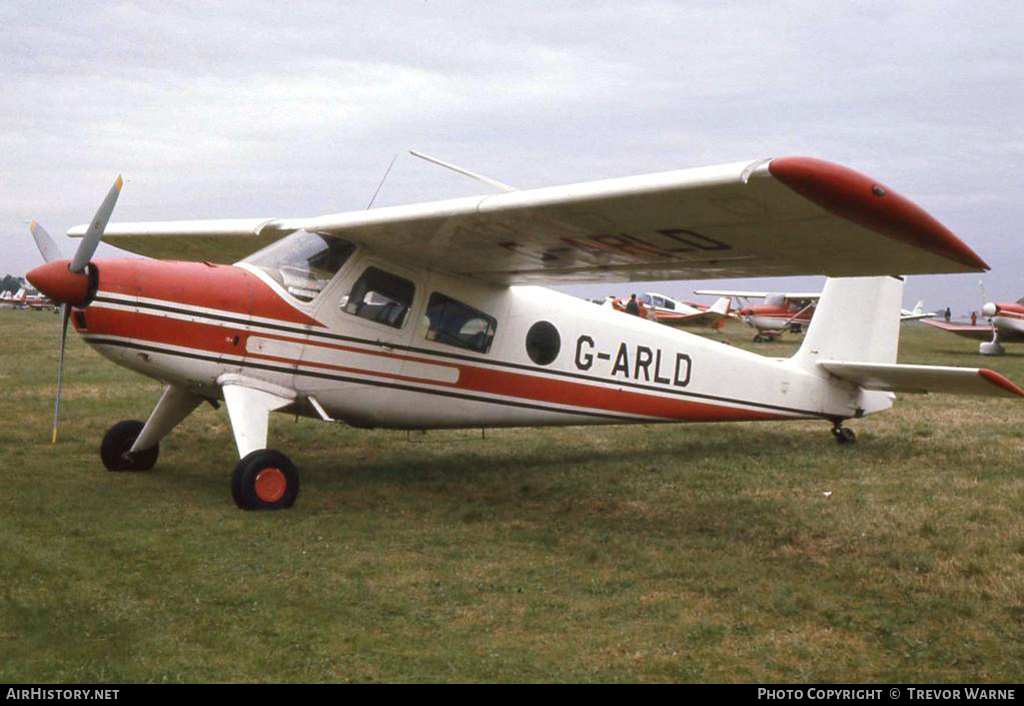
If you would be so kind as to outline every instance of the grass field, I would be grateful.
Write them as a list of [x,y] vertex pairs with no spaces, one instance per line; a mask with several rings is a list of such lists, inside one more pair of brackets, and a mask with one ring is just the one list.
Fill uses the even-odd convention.
[[[436,682],[440,681],[751,682],[1017,682],[1024,681],[1024,401],[903,395],[893,411],[852,423],[860,443],[838,446],[826,422],[505,430],[409,435],[274,417],[270,444],[289,453],[301,469],[303,488],[295,509],[274,513],[241,513],[230,500],[229,475],[237,459],[225,411],[204,407],[165,440],[154,472],[114,474],[103,470],[96,451],[103,433],[115,420],[147,417],[161,388],[108,362],[70,336],[60,442],[49,446],[59,318],[40,312],[0,311],[3,475],[0,518],[0,682]],[[904,327],[900,361],[990,367],[1024,383],[1024,347],[996,360],[976,356],[977,345],[915,324]],[[793,344],[749,344],[750,330],[737,326],[726,336],[770,355],[789,355]]]

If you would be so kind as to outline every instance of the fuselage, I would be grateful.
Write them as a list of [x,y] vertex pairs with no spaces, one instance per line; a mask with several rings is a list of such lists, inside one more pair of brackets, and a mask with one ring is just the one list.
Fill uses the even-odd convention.
[[996,302],[991,304],[986,304],[985,309],[992,307],[995,313],[991,316],[992,324],[998,333],[999,338],[1005,342],[1024,340],[1024,305],[1012,302]]
[[[235,266],[125,259],[96,260],[98,288],[88,308],[73,310],[71,322],[88,343],[116,363],[209,398],[221,397],[217,378],[232,373],[297,391],[296,403],[284,411],[318,417],[313,400],[334,419],[367,427],[425,428],[826,418],[848,418],[864,411],[858,407],[859,388],[781,360],[767,358],[538,287],[505,287],[400,266],[359,250],[317,295],[308,301],[299,300],[262,269],[245,262]],[[400,324],[353,315],[347,308],[355,284],[372,268],[387,272],[413,285],[408,310]],[[487,350],[475,343],[483,329],[445,341],[434,329],[437,297],[469,306],[491,322]]]
[[813,316],[813,309],[794,305],[774,305],[767,304],[744,307],[739,313],[749,325],[763,332],[780,332],[792,330],[798,332],[809,324]]

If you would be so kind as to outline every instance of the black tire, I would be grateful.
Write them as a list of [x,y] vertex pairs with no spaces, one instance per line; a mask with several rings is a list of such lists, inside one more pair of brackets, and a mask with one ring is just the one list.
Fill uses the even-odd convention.
[[128,452],[140,434],[144,426],[143,422],[136,420],[124,420],[112,426],[105,435],[101,443],[100,455],[104,465],[109,471],[147,471],[153,468],[157,460],[159,452],[159,443],[151,448],[134,453]]
[[237,507],[246,510],[273,510],[291,507],[294,503],[299,490],[299,474],[295,465],[281,452],[270,449],[263,449],[249,453],[239,461],[234,470],[232,478],[232,495]]
[[836,439],[839,444],[856,443],[856,436],[853,430],[845,427],[842,427],[834,431]]

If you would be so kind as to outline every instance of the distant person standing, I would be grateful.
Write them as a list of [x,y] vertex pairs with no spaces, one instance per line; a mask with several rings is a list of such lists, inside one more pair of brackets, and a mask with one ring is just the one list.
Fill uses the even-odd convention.
[[636,298],[636,293],[632,294],[628,302],[625,309],[626,313],[637,316],[639,316],[640,312],[639,305]]
[[971,315],[971,322],[972,326],[976,326],[977,324],[977,312],[972,310]]
[[946,323],[950,322],[951,318],[951,311],[949,307],[948,306],[945,310],[944,316]]

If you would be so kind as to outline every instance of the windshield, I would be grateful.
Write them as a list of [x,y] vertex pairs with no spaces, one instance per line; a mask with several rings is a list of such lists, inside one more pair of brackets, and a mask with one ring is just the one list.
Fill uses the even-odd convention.
[[310,301],[318,295],[345,263],[355,249],[354,244],[341,238],[300,230],[247,257],[242,261],[259,267],[281,285],[290,294],[303,301]]

